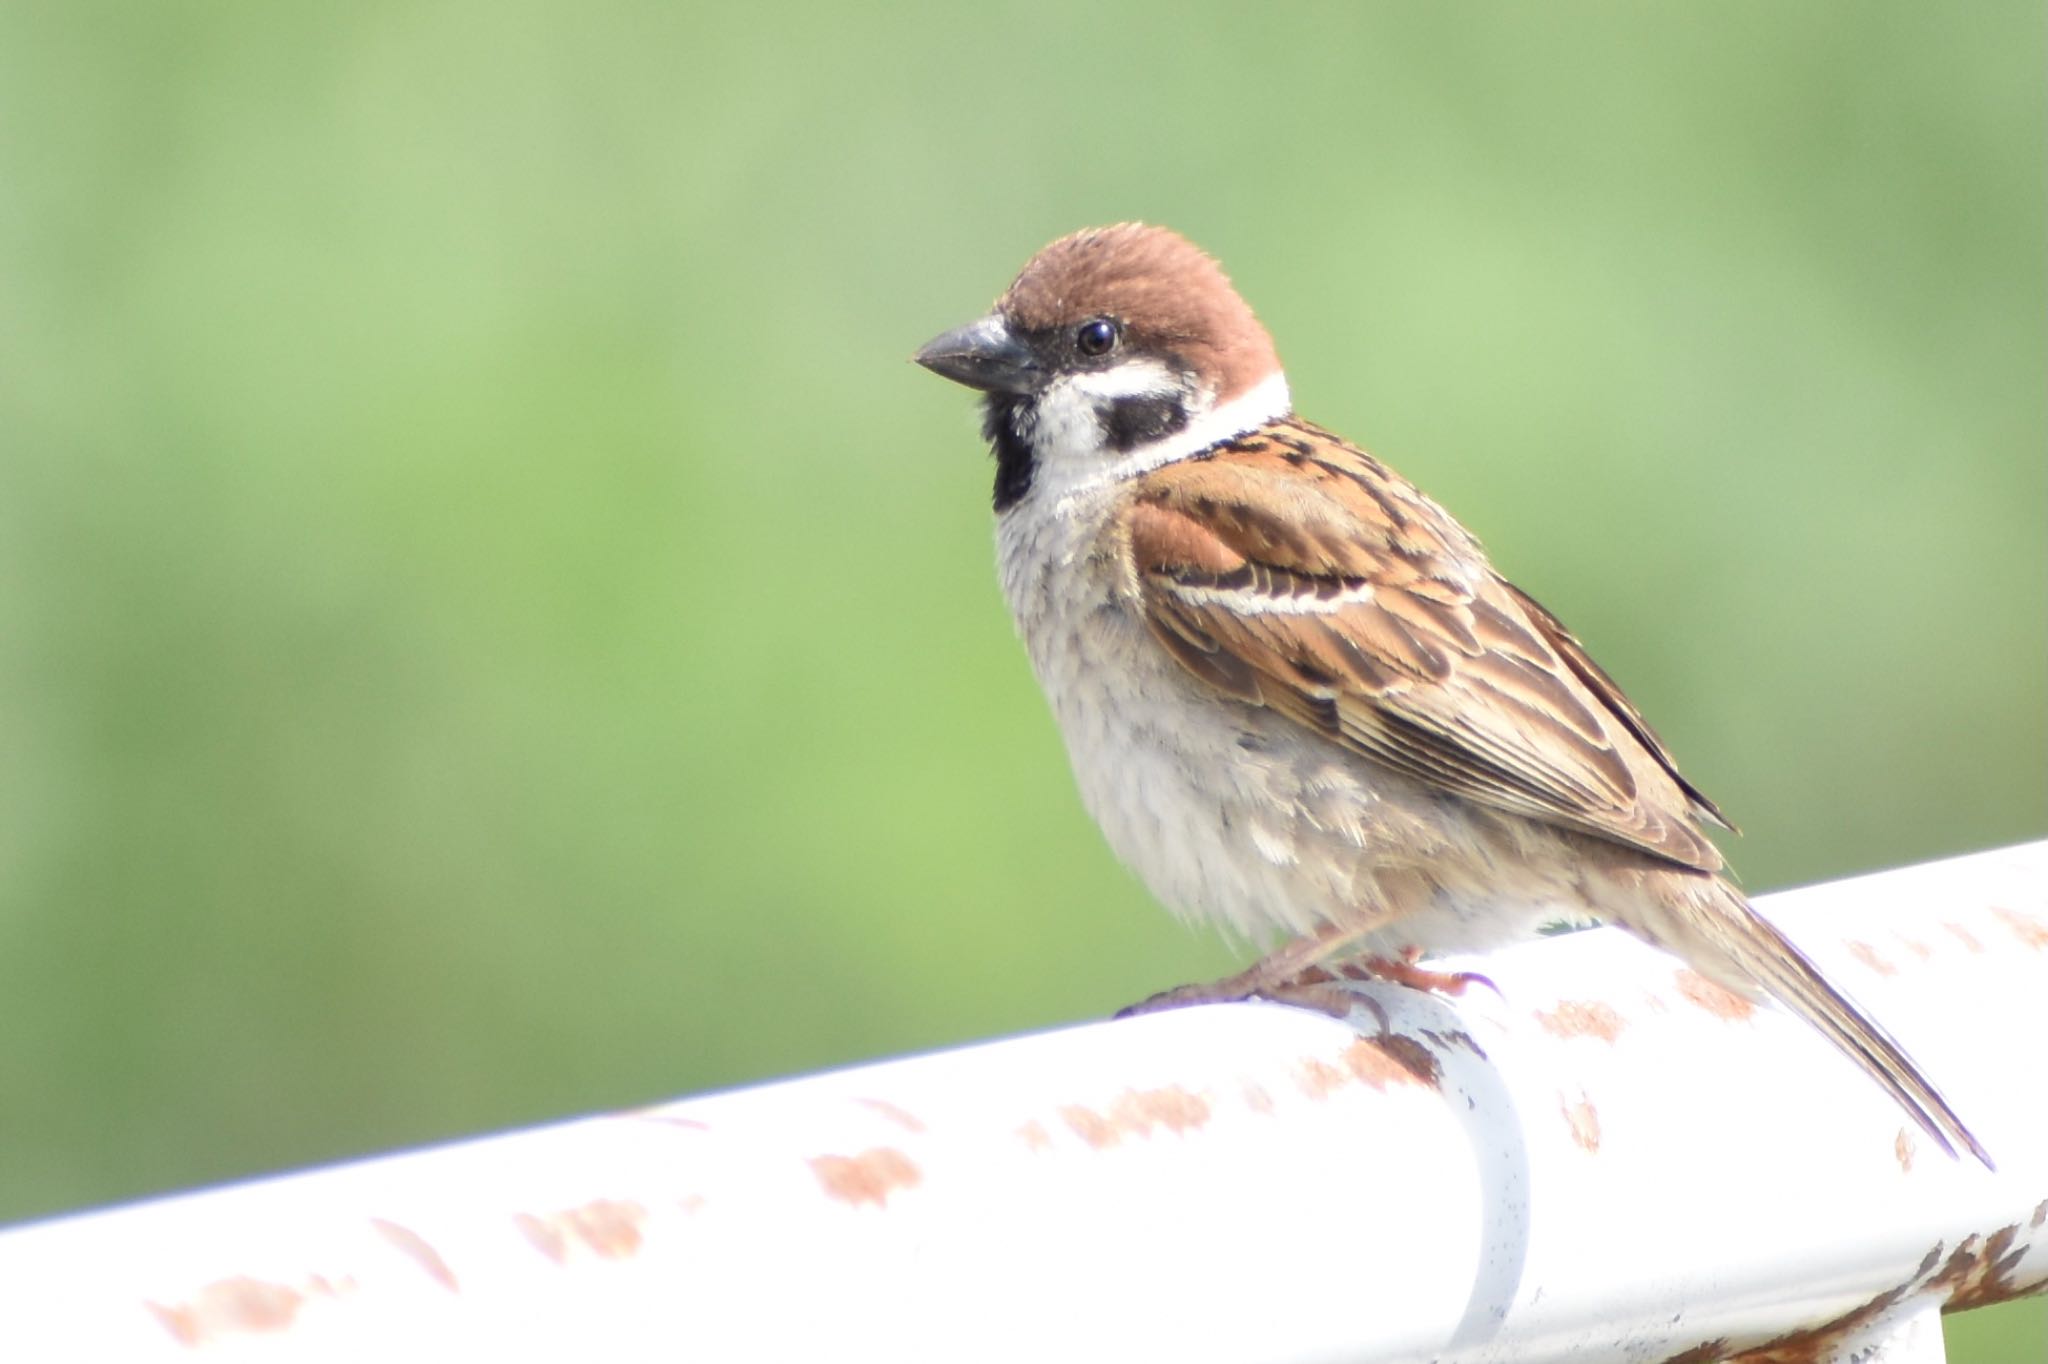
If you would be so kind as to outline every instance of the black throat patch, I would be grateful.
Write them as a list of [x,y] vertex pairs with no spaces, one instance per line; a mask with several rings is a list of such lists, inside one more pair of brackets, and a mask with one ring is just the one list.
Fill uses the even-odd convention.
[[983,427],[984,437],[989,441],[996,463],[993,499],[994,510],[999,513],[1007,510],[1028,495],[1035,470],[1035,455],[1029,438],[1035,415],[1032,400],[1027,396],[991,394],[986,400]]

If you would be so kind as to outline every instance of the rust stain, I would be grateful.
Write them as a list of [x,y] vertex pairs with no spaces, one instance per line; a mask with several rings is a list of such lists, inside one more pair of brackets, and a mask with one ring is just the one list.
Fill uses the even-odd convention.
[[410,1228],[385,1219],[372,1217],[370,1221],[372,1226],[384,1239],[414,1262],[432,1279],[450,1292],[459,1292],[459,1285],[455,1275],[440,1254],[422,1237]]
[[1676,984],[1681,995],[1691,1003],[1712,1015],[1725,1021],[1742,1021],[1752,1016],[1757,1008],[1753,1003],[1736,995],[1687,967],[1676,972]]
[[1101,1150],[1119,1145],[1125,1137],[1149,1138],[1156,1128],[1178,1135],[1204,1126],[1212,1115],[1209,1102],[1204,1096],[1178,1085],[1147,1089],[1128,1089],[1113,1099],[1106,1114],[1081,1105],[1067,1105],[1057,1111],[1066,1125],[1092,1149]]
[[1846,940],[1844,945],[1851,955],[1878,975],[1889,977],[1897,975],[1897,968],[1887,960],[1869,943],[1859,940]]
[[1913,1166],[1916,1149],[1910,1134],[1902,1127],[1898,1132],[1894,1146],[1895,1156],[1902,1172],[1909,1174]]
[[1310,1099],[1319,1100],[1344,1087],[1349,1081],[1344,1071],[1333,1065],[1317,1058],[1305,1058],[1297,1068],[1296,1083],[1301,1092]]
[[1597,1154],[1600,1147],[1601,1133],[1597,1111],[1589,1097],[1582,1094],[1577,1102],[1567,1102],[1560,1095],[1560,1107],[1574,1142],[1590,1154]]
[[1940,1260],[1942,1247],[1938,1242],[1906,1281],[1880,1293],[1863,1304],[1812,1328],[1786,1333],[1748,1351],[1729,1357],[1729,1364],[1823,1364],[1841,1357],[1841,1346],[1866,1329],[1906,1297],[1919,1290]]
[[1950,1288],[1943,1311],[1959,1311],[2009,1300],[2020,1295],[2021,1289],[2012,1281],[2012,1274],[2031,1248],[2019,1239],[2020,1225],[2012,1224],[1981,1239],[1973,1234],[1962,1242],[1934,1281],[1936,1285]]
[[308,1295],[295,1287],[244,1276],[221,1279],[201,1288],[190,1301],[169,1306],[146,1300],[145,1306],[181,1346],[196,1346],[229,1334],[283,1331],[291,1325]]
[[1383,1092],[1390,1083],[1413,1082],[1413,1075],[1398,1062],[1385,1044],[1394,1038],[1381,1039],[1360,1038],[1347,1046],[1341,1058],[1345,1069],[1354,1079]]
[[1080,1105],[1067,1105],[1059,1109],[1059,1115],[1071,1130],[1092,1149],[1101,1150],[1117,1145],[1122,1135],[1107,1118],[1091,1109]]
[[1917,959],[1923,962],[1930,960],[1933,954],[1932,949],[1923,943],[1917,940],[1901,936],[1899,940]]
[[812,1158],[809,1163],[827,1196],[856,1207],[870,1202],[884,1208],[890,1195],[899,1190],[915,1188],[922,1182],[922,1172],[906,1155],[892,1147],[873,1147],[854,1156],[826,1155]]
[[1842,1347],[1879,1322],[1892,1309],[1910,1297],[1933,1296],[1943,1299],[1943,1312],[1959,1311],[2012,1299],[2035,1290],[2039,1285],[2015,1283],[2011,1275],[2030,1248],[2019,1239],[2020,1226],[2013,1224],[1985,1236],[1971,1234],[1944,1257],[1942,1244],[1937,1243],[1907,1280],[1854,1309],[1816,1327],[1786,1334],[1731,1358],[1731,1364],[1812,1364],[1841,1357]]
[[1536,1011],[1535,1017],[1545,1030],[1560,1038],[1588,1037],[1611,1043],[1617,1039],[1626,1025],[1617,1011],[1604,1002],[1561,1001],[1554,1010]]
[[1253,1112],[1262,1115],[1271,1115],[1275,1110],[1274,1101],[1269,1093],[1261,1086],[1254,1083],[1246,1082],[1242,1091],[1242,1098],[1246,1106]]
[[2016,939],[2024,946],[2034,950],[2048,949],[2048,926],[2029,916],[2002,906],[1993,906],[1990,911],[2003,921]]
[[1016,1134],[1029,1150],[1035,1153],[1050,1149],[1052,1143],[1049,1135],[1043,1126],[1034,1119],[1021,1124],[1016,1130]]
[[1112,1103],[1110,1119],[1124,1129],[1140,1137],[1147,1137],[1156,1126],[1177,1135],[1203,1127],[1210,1118],[1210,1106],[1205,1098],[1181,1086],[1166,1086],[1147,1090],[1127,1090]]
[[1663,1364],[1717,1364],[1727,1356],[1727,1341],[1725,1337],[1705,1341],[1669,1357]]
[[914,1134],[923,1134],[927,1129],[923,1122],[899,1106],[888,1101],[874,1098],[858,1098],[854,1101],[871,1109],[893,1123]]
[[1354,1077],[1378,1090],[1384,1090],[1389,1083],[1410,1083],[1434,1088],[1441,1083],[1441,1064],[1428,1047],[1414,1038],[1399,1033],[1358,1038],[1347,1047],[1342,1057],[1345,1066]]
[[1359,1037],[1346,1047],[1336,1064],[1317,1058],[1306,1058],[1297,1065],[1296,1085],[1306,1097],[1318,1100],[1357,1082],[1383,1093],[1390,1085],[1417,1085],[1434,1087],[1441,1082],[1441,1064],[1427,1046],[1414,1038],[1396,1033]]
[[1968,950],[1973,953],[1980,953],[1984,950],[1981,943],[1964,925],[1951,921],[1945,921],[1942,925],[1943,929],[1953,936]]
[[1482,1060],[1487,1059],[1484,1051],[1469,1033],[1461,1029],[1453,1029],[1441,1031],[1422,1029],[1420,1035],[1442,1050],[1462,1049]]
[[600,1259],[615,1260],[629,1257],[638,1252],[643,1240],[642,1225],[648,1213],[639,1203],[599,1199],[581,1206],[545,1215],[514,1214],[514,1224],[533,1247],[558,1265],[566,1264],[579,1246]]
[[567,1244],[564,1235],[547,1221],[530,1214],[519,1213],[514,1215],[513,1222],[523,1237],[546,1257],[558,1265],[565,1263],[567,1256]]

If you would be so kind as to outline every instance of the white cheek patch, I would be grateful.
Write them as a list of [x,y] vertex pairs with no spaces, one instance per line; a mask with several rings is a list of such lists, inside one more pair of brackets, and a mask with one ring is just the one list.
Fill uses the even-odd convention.
[[[1210,408],[1211,395],[1200,390],[1188,395],[1189,424],[1166,438],[1115,456],[1101,448],[1101,434],[1091,402],[1076,415],[1088,425],[1061,426],[1058,446],[1048,438],[1053,428],[1042,424],[1039,445],[1042,471],[1054,474],[1046,491],[1055,502],[1085,495],[1171,463],[1290,413],[1291,396],[1284,374],[1278,371],[1231,401]],[[1041,424],[1048,420],[1046,399],[1040,401]]]
[[1054,381],[1038,398],[1033,440],[1040,452],[1041,464],[1067,464],[1073,466],[1074,477],[1086,477],[1101,468],[1103,436],[1100,409],[1117,402],[1137,398],[1158,398],[1182,396],[1180,378],[1156,359],[1132,360],[1105,370],[1073,374]]
[[[1033,451],[1032,478],[1024,500],[1052,516],[1070,515],[1076,499],[1091,499],[1116,484],[1195,453],[1290,413],[1291,397],[1284,373],[1277,371],[1229,402],[1212,406],[1214,395],[1203,389],[1186,389],[1179,374],[1154,359],[1135,359],[1110,369],[1066,376],[1054,381],[1023,411],[1016,433]],[[1182,403],[1188,419],[1184,427],[1153,442],[1120,452],[1108,446],[1100,409],[1119,400],[1171,397]]]
[[1098,403],[1111,402],[1123,399],[1174,396],[1182,390],[1181,379],[1159,361],[1151,359],[1133,359],[1103,370],[1076,374],[1059,381],[1078,396]]

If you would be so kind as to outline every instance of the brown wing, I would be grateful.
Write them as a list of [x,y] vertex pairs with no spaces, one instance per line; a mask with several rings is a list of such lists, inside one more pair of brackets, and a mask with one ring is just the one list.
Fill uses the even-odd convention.
[[1583,646],[1547,609],[1512,584],[1501,580],[1501,584],[1522,607],[1545,639],[1584,684],[1660,764],[1686,795],[1694,815],[1730,832],[1740,832],[1718,806],[1680,773],[1673,755],[1615,681],[1587,654]]
[[1723,858],[1694,820],[1720,816],[1677,772],[1669,754],[1623,695],[1552,616],[1493,572],[1477,542],[1441,509],[1361,450],[1291,417],[1228,443],[1207,457],[1171,464],[1141,478],[1124,516],[1129,568],[1154,636],[1191,672],[1225,692],[1272,708],[1391,769],[1489,806],[1591,833],[1700,871],[1719,870]]

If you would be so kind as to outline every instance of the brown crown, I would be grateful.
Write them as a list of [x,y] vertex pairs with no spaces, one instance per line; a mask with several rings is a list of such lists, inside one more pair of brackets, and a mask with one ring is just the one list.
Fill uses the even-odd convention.
[[998,310],[1021,330],[1058,329],[1107,315],[1120,323],[1133,349],[1172,356],[1212,385],[1219,401],[1229,401],[1281,368],[1272,340],[1215,261],[1188,240],[1165,228],[1134,223],[1081,230],[1051,243],[1034,256],[998,302]]

